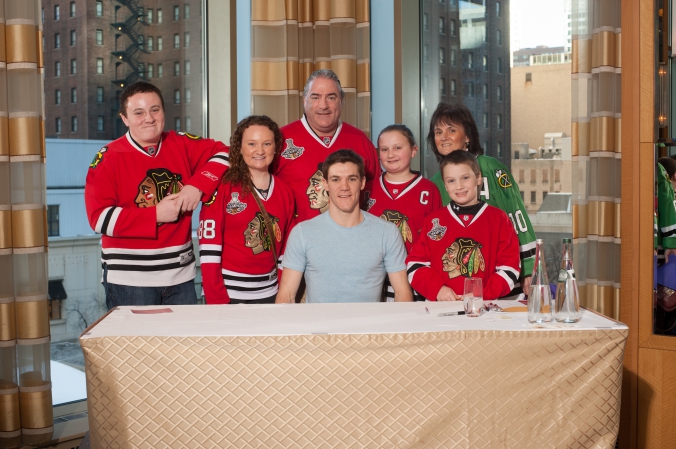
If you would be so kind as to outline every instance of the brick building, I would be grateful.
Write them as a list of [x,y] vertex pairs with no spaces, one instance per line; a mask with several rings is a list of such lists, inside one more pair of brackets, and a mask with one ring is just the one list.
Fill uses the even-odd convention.
[[43,23],[45,68],[44,79],[46,136],[59,138],[112,140],[127,131],[118,114],[119,108],[118,97],[125,85],[142,78],[154,83],[162,90],[165,102],[166,128],[202,133],[202,23],[201,0],[182,0],[178,3],[164,0],[43,0],[42,19]]

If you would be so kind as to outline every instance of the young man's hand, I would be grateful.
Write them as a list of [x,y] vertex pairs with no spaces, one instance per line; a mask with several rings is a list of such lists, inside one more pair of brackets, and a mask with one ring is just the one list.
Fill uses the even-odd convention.
[[172,194],[165,196],[155,208],[156,210],[156,220],[158,224],[163,223],[170,223],[176,221],[180,210],[177,201],[179,194]]
[[450,288],[446,286],[442,286],[437,296],[437,301],[458,301],[462,299],[462,298],[455,294],[455,292]]
[[202,197],[202,192],[194,186],[188,185],[184,185],[180,192],[179,192],[177,196],[177,200],[178,206],[181,212],[192,211],[196,209]]

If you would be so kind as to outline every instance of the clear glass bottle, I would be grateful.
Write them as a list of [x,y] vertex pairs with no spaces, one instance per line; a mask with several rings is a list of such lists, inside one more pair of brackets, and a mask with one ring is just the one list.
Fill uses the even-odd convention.
[[553,304],[550,286],[549,284],[544,254],[544,243],[542,239],[536,239],[536,246],[535,261],[527,304],[528,308],[527,318],[530,323],[546,323],[552,321],[552,316]]
[[566,237],[563,242],[561,269],[560,269],[557,281],[555,308],[555,317],[556,321],[566,323],[574,323],[580,321],[581,317],[580,310],[578,289],[573,266],[572,253],[572,240]]

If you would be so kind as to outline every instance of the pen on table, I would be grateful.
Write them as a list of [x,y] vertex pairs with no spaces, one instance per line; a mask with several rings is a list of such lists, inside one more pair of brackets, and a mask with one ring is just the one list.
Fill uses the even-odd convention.
[[465,315],[465,313],[464,311],[460,311],[458,312],[452,312],[440,313],[439,312],[438,317],[449,316]]
[[430,314],[430,312],[428,308],[429,307],[425,307],[426,313],[429,314]]

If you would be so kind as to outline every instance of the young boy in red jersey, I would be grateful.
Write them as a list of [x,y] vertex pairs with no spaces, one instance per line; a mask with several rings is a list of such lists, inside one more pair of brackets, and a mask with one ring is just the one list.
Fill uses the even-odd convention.
[[465,277],[478,277],[482,279],[484,300],[493,300],[509,294],[518,278],[520,271],[519,242],[512,223],[504,212],[478,199],[478,189],[482,184],[481,172],[475,156],[465,151],[454,151],[441,160],[440,167],[445,188],[452,200],[449,205],[426,216],[421,234],[406,259],[409,282],[414,289],[429,300],[449,301],[462,299]]
[[[409,128],[401,124],[392,124],[382,130],[378,138],[378,152],[381,163],[385,170],[383,174],[368,183],[364,191],[364,199],[363,203],[368,212],[386,221],[394,223],[398,227],[408,253],[410,251],[422,228],[424,217],[442,206],[441,197],[435,184],[418,173],[411,172],[411,160],[416,154],[418,150],[413,134]],[[387,290],[387,301],[394,301],[394,291],[388,283]]]

